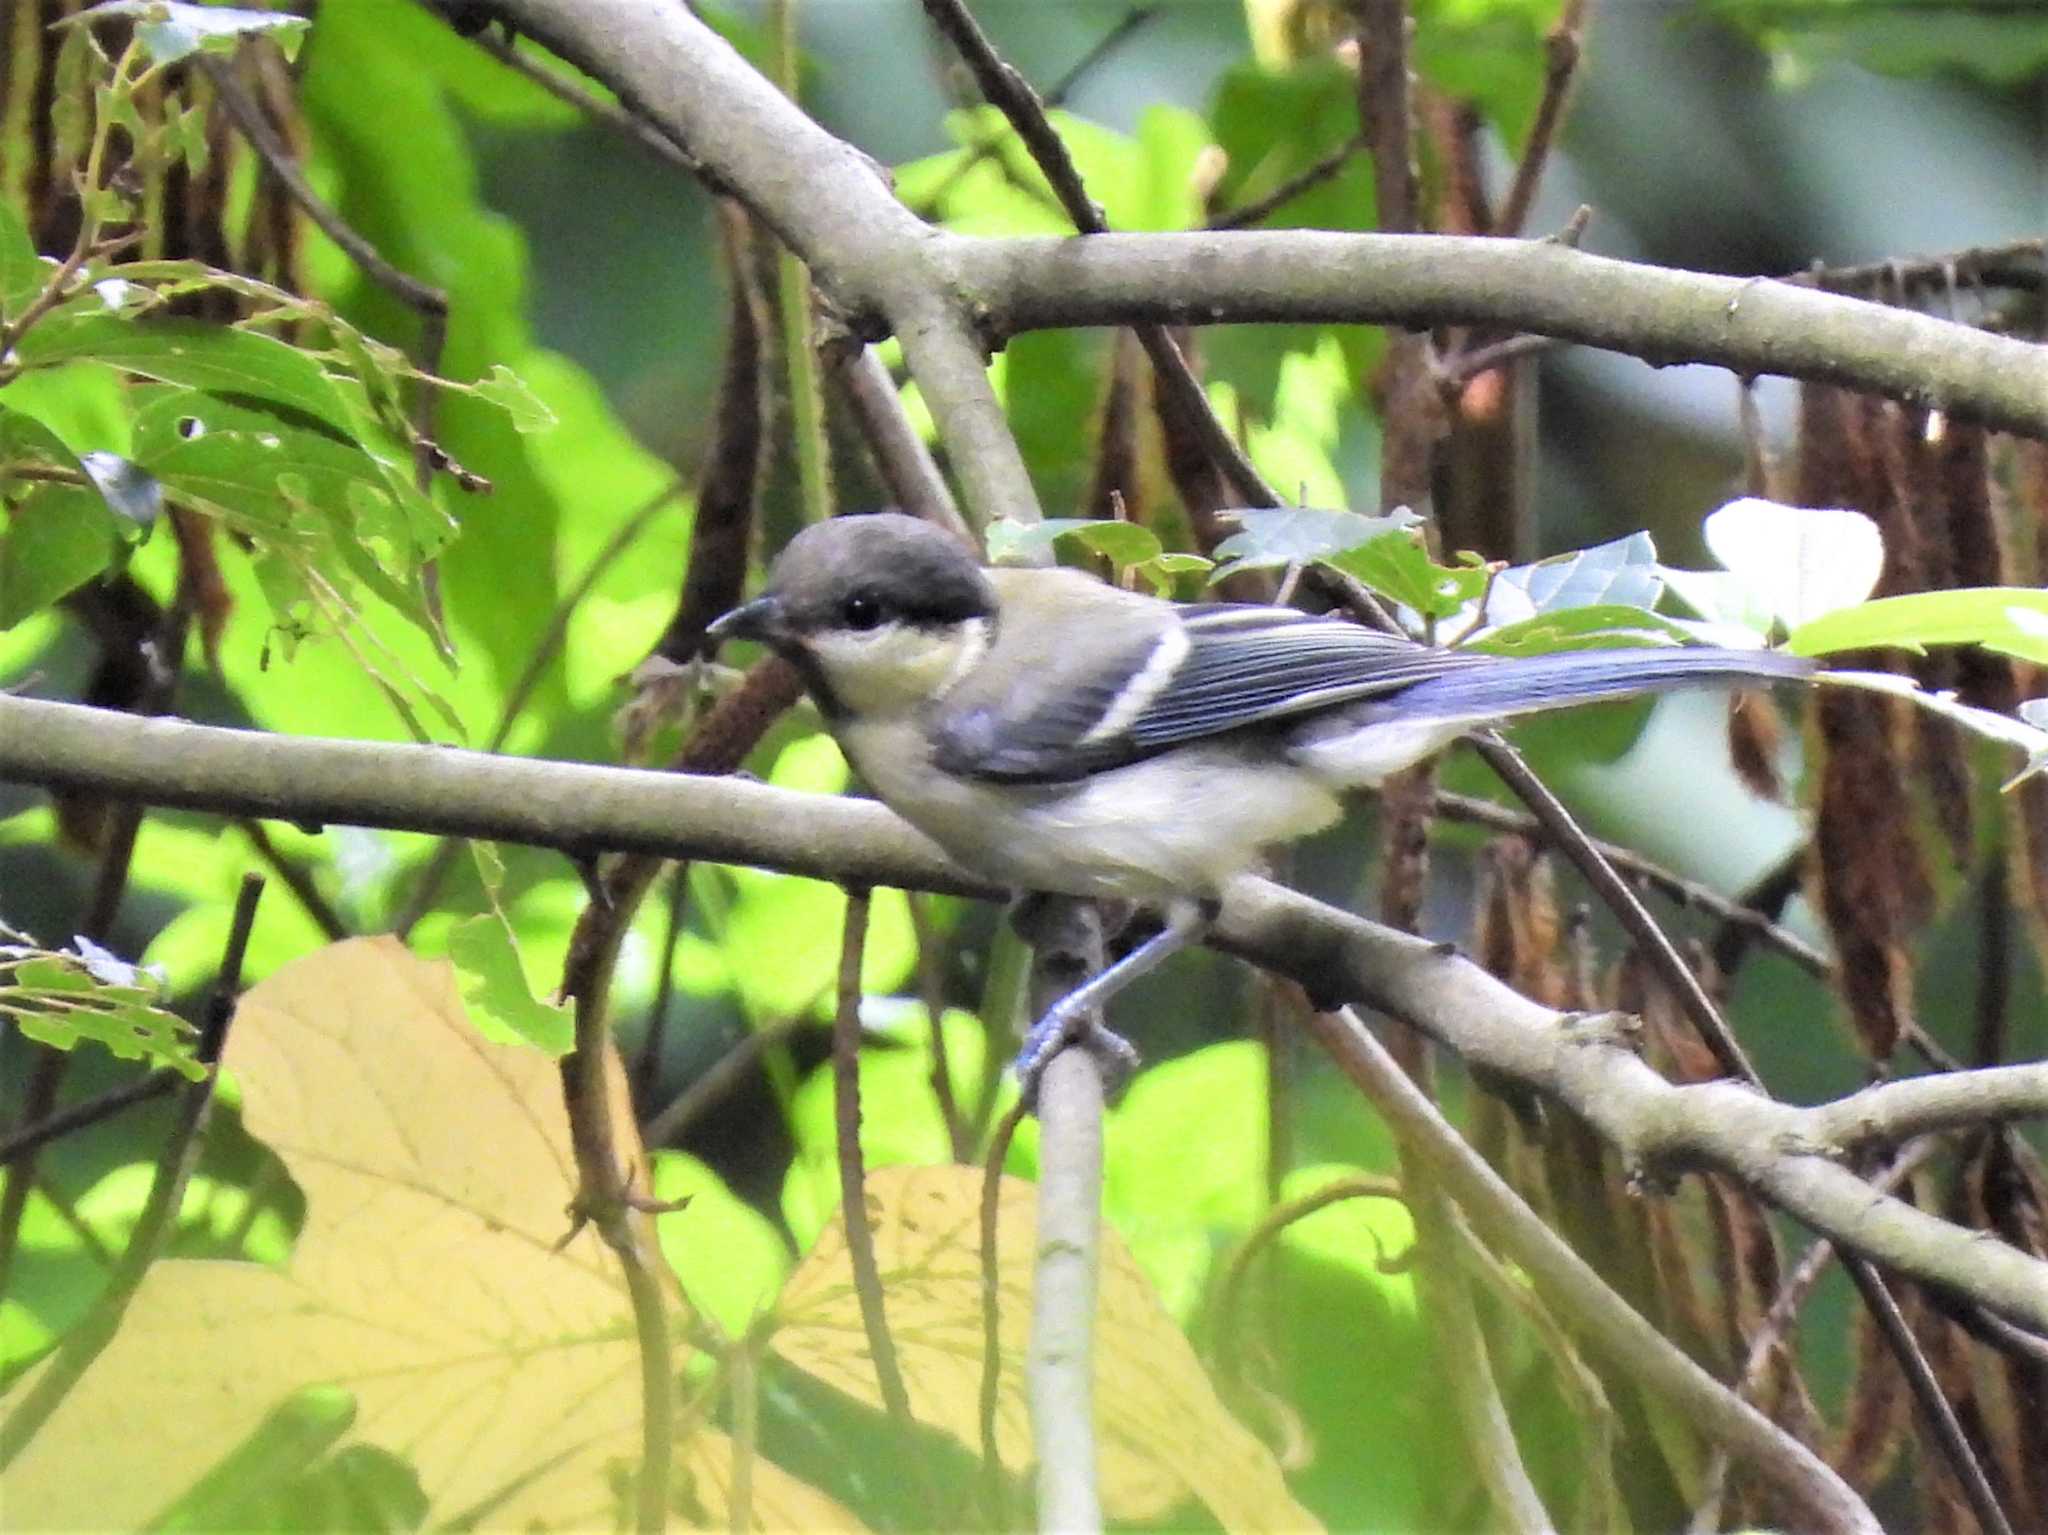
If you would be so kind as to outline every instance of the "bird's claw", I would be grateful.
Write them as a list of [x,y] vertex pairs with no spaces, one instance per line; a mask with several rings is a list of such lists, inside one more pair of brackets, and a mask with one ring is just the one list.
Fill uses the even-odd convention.
[[1113,1099],[1135,1072],[1141,1058],[1130,1042],[1100,1023],[1092,1011],[1056,1004],[1031,1028],[1013,1065],[1025,1104],[1033,1110],[1036,1106],[1039,1085],[1047,1066],[1061,1050],[1072,1044],[1093,1055],[1105,1079],[1105,1095]]

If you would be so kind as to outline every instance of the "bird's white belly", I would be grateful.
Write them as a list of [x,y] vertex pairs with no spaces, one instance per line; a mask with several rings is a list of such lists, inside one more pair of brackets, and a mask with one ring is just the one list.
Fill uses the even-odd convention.
[[1257,763],[1226,746],[1186,751],[1117,768],[1071,784],[1005,786],[947,777],[928,766],[922,733],[905,722],[842,725],[840,741],[861,777],[878,797],[930,836],[968,868],[1019,889],[1158,902],[1177,896],[1214,894],[1226,879],[1250,866],[1264,846],[1296,838],[1332,823],[1342,810],[1339,798],[1310,775],[1283,762]]

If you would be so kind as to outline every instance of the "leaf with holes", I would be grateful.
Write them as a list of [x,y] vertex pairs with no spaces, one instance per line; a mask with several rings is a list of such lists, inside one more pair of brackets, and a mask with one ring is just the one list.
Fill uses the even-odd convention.
[[193,1026],[160,1006],[157,988],[125,982],[109,983],[93,974],[91,959],[79,955],[0,948],[0,1012],[12,1017],[24,1035],[58,1049],[71,1050],[83,1039],[98,1043],[118,1057],[172,1068],[194,1081],[205,1077],[205,1068],[195,1059]]
[[310,417],[346,435],[356,425],[333,381],[311,355],[263,333],[180,319],[133,320],[104,313],[77,313],[32,329],[19,346],[21,360],[30,367],[77,359],[99,361],[152,380],[250,400]]

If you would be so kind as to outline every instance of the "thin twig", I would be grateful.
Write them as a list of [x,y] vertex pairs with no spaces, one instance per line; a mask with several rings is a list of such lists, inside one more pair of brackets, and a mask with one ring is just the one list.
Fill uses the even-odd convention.
[[[1764,1084],[1697,976],[1631,890],[1522,759],[1496,733],[1488,731],[1477,738],[1478,749],[1491,767],[1558,836],[1559,844],[1634,939],[1649,964],[1670,989],[1723,1070],[1761,1091]],[[1987,1478],[1924,1354],[1876,1267],[1860,1255],[1844,1254],[1844,1266],[1902,1368],[1908,1387],[1978,1519],[1990,1535],[2003,1535],[2010,1529]]]
[[[669,1011],[673,1003],[676,957],[688,902],[689,869],[681,865],[672,872],[663,939],[657,963],[655,992],[646,1012],[641,1044],[633,1075],[635,1101],[644,1115],[660,1079]],[[653,1139],[650,1125],[642,1140],[651,1144]]]
[[764,1053],[786,1045],[816,1026],[808,1019],[796,1019],[746,1034],[645,1125],[644,1140],[650,1147],[677,1143],[706,1111],[731,1091]]
[[[1655,888],[1683,908],[1696,909],[1752,935],[1814,975],[1824,978],[1832,973],[1832,963],[1826,955],[1763,912],[1653,862],[1641,854],[1614,843],[1589,838],[1597,850],[1616,869]],[[1435,799],[1435,813],[1443,819],[1528,837],[1557,846],[1548,826],[1534,815],[1478,797],[1439,790]]]
[[1544,826],[1547,837],[1570,859],[1680,1001],[1690,1019],[1726,1074],[1759,1086],[1761,1079],[1696,975],[1636,895],[1557,798],[1497,732],[1489,731],[1476,735],[1473,742],[1480,755]]
[[1708,1436],[1729,1446],[1803,1511],[1809,1531],[1879,1535],[1881,1528],[1861,1499],[1814,1454],[1715,1379],[1645,1320],[1563,1241],[1463,1139],[1352,1012],[1314,1013],[1309,1022],[1317,1038],[1387,1120],[1397,1136],[1429,1162],[1443,1186],[1489,1242],[1521,1265],[1580,1335],[1617,1367],[1679,1407]]
[[981,1290],[982,1354],[978,1396],[978,1418],[984,1517],[991,1531],[1009,1528],[1007,1485],[996,1432],[1001,1378],[999,1215],[1002,1171],[1017,1130],[1029,1109],[1021,1096],[994,1126],[984,1163],[979,1225]]
[[[986,99],[1002,112],[1058,197],[1062,208],[1081,234],[1107,233],[1108,225],[1083,184],[1062,140],[1047,118],[1044,105],[1025,78],[999,56],[961,0],[924,0],[926,13],[962,56]],[[1170,399],[1217,466],[1251,506],[1278,506],[1282,498],[1265,482],[1211,408],[1203,388],[1164,325],[1150,324],[1133,328]]]
[[886,1318],[885,1302],[864,1195],[864,1154],[860,1143],[861,1109],[859,1077],[861,975],[870,906],[868,891],[849,888],[837,977],[837,1001],[833,1034],[834,1103],[843,1224],[859,1307],[881,1398],[889,1415],[902,1427],[911,1424],[911,1406]]
[[1367,146],[1363,132],[1354,135],[1322,158],[1281,183],[1264,196],[1211,218],[1205,227],[1217,231],[1243,229],[1260,223],[1296,198],[1332,179]]
[[222,962],[206,1011],[195,1055],[208,1070],[200,1080],[185,1084],[176,1121],[161,1151],[150,1191],[129,1240],[89,1315],[69,1330],[33,1386],[0,1423],[0,1471],[26,1447],[112,1339],[147,1272],[174,1229],[187,1182],[198,1157],[218,1075],[217,1070],[240,985],[241,972],[264,882],[254,874],[243,877]]
[[718,178],[679,143],[651,123],[584,88],[566,76],[521,53],[514,45],[494,35],[484,34],[473,39],[476,45],[547,92],[595,121],[616,130],[662,160],[701,179],[716,190],[720,185]]
[[1584,31],[1592,0],[1567,0],[1545,40],[1546,64],[1543,94],[1525,147],[1491,233],[1503,237],[1517,237],[1523,232],[1556,140],[1582,55]]
[[1430,1181],[1430,1189],[1414,1208],[1420,1261],[1416,1278],[1428,1305],[1431,1325],[1476,1474],[1486,1493],[1497,1527],[1521,1535],[1554,1535],[1555,1527],[1527,1470],[1493,1370],[1478,1312],[1458,1260],[1455,1206]]
[[1892,260],[1839,267],[1815,266],[1786,275],[1780,280],[1832,292],[1854,294],[1889,292],[1903,294],[1924,288],[1945,294],[1958,283],[2032,291],[2048,286],[2048,239],[2037,237],[1998,245],[1969,248],[1942,255],[1914,260]]
[[232,61],[201,51],[193,57],[212,84],[221,103],[263,163],[301,210],[377,284],[386,289],[430,324],[445,325],[450,306],[445,291],[411,276],[388,261],[367,238],[354,229],[311,187],[290,151],[234,76]]
[[[1770,1359],[1788,1345],[1790,1336],[1808,1297],[1839,1253],[1834,1242],[1820,1236],[1811,1243],[1792,1272],[1784,1278],[1751,1339],[1733,1388],[1746,1400],[1752,1400],[1764,1382]],[[1719,1526],[1729,1464],[1727,1448],[1716,1443],[1700,1480],[1703,1490],[1690,1525],[1691,1535],[1711,1535]],[[1931,1137],[1913,1142],[1872,1180],[1873,1187],[1888,1192],[1898,1187],[1932,1156],[1939,1144]]]
[[[656,515],[683,491],[681,481],[672,481],[635,510],[614,532],[554,608],[521,673],[504,696],[497,720],[483,750],[494,753],[503,749],[531,697],[564,644],[573,616],[611,566],[631,548]],[[462,851],[459,840],[445,837],[430,857],[402,911],[393,921],[392,931],[403,940],[432,905],[440,887]]]
[[838,363],[835,374],[867,441],[873,461],[896,506],[941,527],[971,549],[980,550],[930,452],[908,419],[892,377],[873,346],[848,346],[837,349]]
[[[102,944],[110,936],[128,885],[136,841],[147,801],[137,798],[118,798],[108,816],[105,840],[88,905],[78,928],[80,936]],[[187,583],[182,581],[171,603],[160,615],[152,632],[138,643],[146,679],[127,712],[148,718],[168,711],[176,694],[194,603]],[[29,1192],[36,1184],[37,1148],[31,1147],[12,1162],[9,1175],[0,1191],[0,1295],[7,1294]],[[29,1125],[48,1118],[56,1109],[57,1097],[72,1058],[70,1052],[43,1045],[24,1095],[23,1121]]]
[[1237,1336],[1242,1309],[1241,1292],[1254,1262],[1294,1224],[1335,1204],[1356,1199],[1383,1199],[1405,1204],[1407,1199],[1398,1181],[1388,1177],[1359,1175],[1341,1178],[1286,1203],[1274,1205],[1230,1252],[1212,1294],[1210,1330],[1218,1372],[1227,1378],[1239,1374]]
[[[945,998],[943,957],[940,952],[940,936],[931,917],[930,898],[914,892],[906,895],[917,948],[917,963],[927,1019],[932,1060],[931,1083],[955,1163],[965,1163],[971,1159],[972,1147],[969,1129],[961,1113],[953,1087],[949,1055],[944,1026]],[[991,1038],[988,1049],[995,1049]]]
[[170,1068],[158,1068],[139,1078],[26,1124],[0,1140],[0,1166],[10,1167],[19,1159],[60,1138],[95,1125],[132,1106],[165,1095],[186,1078]]
[[235,822],[263,862],[300,904],[301,908],[331,943],[350,936],[349,927],[315,884],[311,870],[302,862],[278,849],[261,821],[244,817]]

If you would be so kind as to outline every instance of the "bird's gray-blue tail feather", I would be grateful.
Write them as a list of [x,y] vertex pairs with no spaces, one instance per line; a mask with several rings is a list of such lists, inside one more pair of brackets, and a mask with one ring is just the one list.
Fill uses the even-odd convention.
[[1403,721],[1500,719],[1561,706],[1701,686],[1760,685],[1809,677],[1817,668],[1812,660],[1779,652],[1698,647],[1581,650],[1502,660],[1496,665],[1477,666],[1426,681],[1376,702],[1377,718]]

